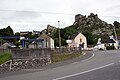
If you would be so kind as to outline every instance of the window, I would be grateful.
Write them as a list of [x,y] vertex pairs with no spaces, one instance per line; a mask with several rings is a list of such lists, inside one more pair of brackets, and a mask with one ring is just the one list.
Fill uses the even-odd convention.
[[80,42],[82,42],[82,39],[80,37]]

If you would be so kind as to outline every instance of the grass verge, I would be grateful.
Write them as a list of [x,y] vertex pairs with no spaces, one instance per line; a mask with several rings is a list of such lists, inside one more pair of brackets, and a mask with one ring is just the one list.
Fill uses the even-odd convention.
[[11,53],[7,52],[2,52],[4,53],[0,53],[0,64],[2,64],[7,61],[11,59],[12,57]]
[[53,63],[66,60],[75,58],[81,56],[82,54],[80,51],[79,53],[67,54],[69,53],[65,54],[52,54],[52,63]]

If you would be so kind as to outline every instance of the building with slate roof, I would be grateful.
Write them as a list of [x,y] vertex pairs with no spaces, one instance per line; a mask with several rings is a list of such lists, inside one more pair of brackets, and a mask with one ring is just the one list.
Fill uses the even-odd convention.
[[99,37],[97,44],[94,48],[95,49],[101,49],[106,50],[106,47],[110,46],[108,47],[113,46],[114,46],[115,49],[118,49],[118,45],[115,39],[111,38],[106,39],[100,38]]

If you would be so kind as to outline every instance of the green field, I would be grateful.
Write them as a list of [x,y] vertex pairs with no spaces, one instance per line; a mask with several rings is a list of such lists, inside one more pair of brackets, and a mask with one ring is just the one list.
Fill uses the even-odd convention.
[[11,53],[7,52],[2,52],[4,53],[0,53],[0,64],[1,64],[11,59],[12,58]]

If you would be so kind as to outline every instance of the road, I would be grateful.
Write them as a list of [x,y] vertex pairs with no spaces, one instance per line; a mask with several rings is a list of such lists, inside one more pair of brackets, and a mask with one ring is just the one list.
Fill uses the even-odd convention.
[[54,68],[47,69],[39,71],[40,70],[31,73],[21,74],[9,76],[3,77],[0,78],[0,80],[120,80],[120,50],[116,50],[112,51],[95,51],[91,53],[93,53],[95,54],[91,57],[85,60],[74,62],[73,63],[60,66],[58,66]]

